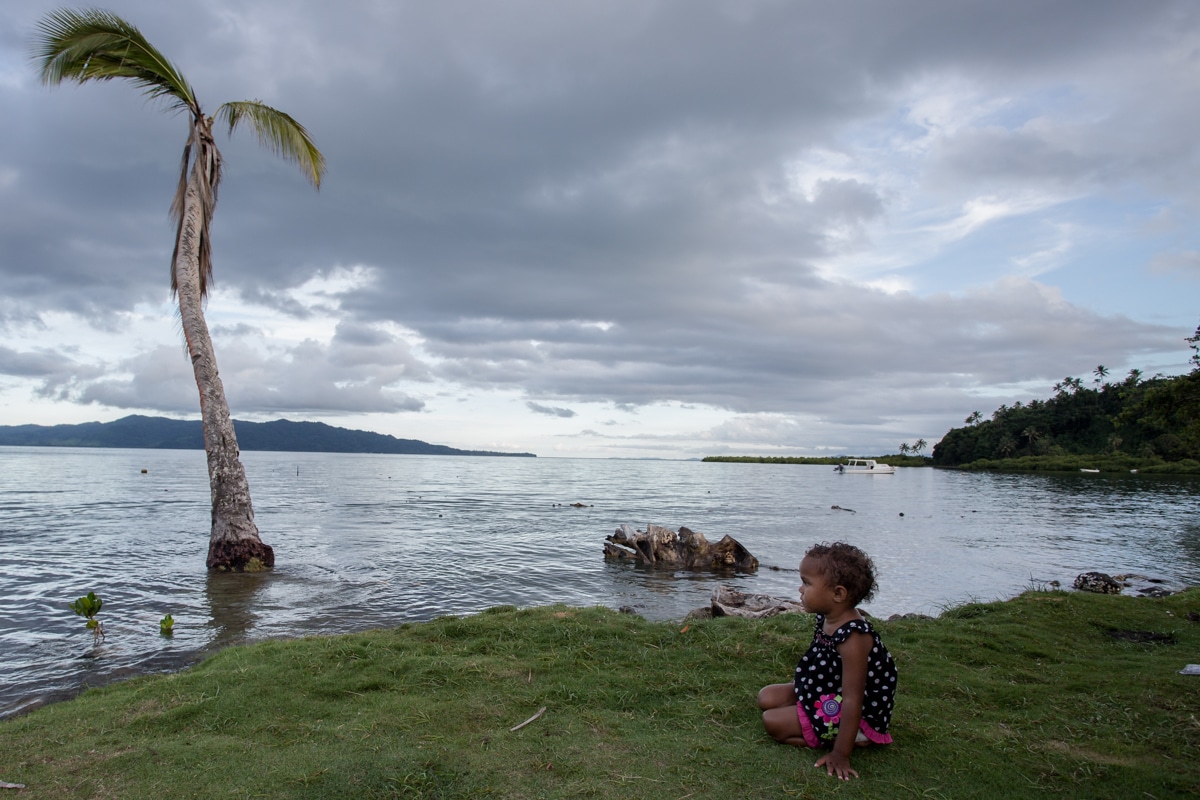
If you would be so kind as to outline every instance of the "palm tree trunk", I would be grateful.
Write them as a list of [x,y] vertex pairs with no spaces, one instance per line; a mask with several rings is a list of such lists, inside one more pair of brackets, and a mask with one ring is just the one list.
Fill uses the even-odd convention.
[[212,570],[253,571],[274,567],[274,550],[261,541],[255,522],[247,478],[241,462],[233,424],[218,371],[210,334],[203,314],[199,270],[199,245],[203,221],[201,194],[202,153],[198,152],[189,179],[185,197],[178,249],[174,266],[182,327],[198,387],[212,501],[212,522],[207,567]]

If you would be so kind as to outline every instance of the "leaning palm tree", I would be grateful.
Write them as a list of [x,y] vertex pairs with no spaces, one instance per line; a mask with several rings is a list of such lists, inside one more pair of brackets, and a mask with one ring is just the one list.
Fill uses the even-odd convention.
[[189,119],[189,132],[182,159],[179,180],[171,211],[177,227],[171,270],[171,291],[178,299],[181,325],[198,387],[212,499],[212,523],[207,565],[210,570],[241,570],[273,567],[274,550],[260,540],[248,486],[203,309],[212,272],[210,230],[221,173],[221,157],[211,132],[215,118],[227,124],[230,133],[243,121],[251,124],[261,143],[276,153],[297,163],[308,179],[318,188],[326,164],[306,130],[289,116],[256,100],[227,103],[219,107],[214,118],[204,114],[187,79],[131,24],[109,12],[91,9],[53,11],[39,23],[34,54],[44,85],[127,79],[152,98],[165,101],[169,110],[185,113]]

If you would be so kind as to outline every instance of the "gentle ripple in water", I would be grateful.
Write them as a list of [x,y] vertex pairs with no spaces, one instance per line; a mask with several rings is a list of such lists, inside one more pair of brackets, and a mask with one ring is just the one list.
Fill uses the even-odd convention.
[[[178,668],[221,646],[262,638],[346,632],[510,604],[524,607],[545,604],[632,606],[649,619],[676,619],[707,602],[713,586],[727,582],[747,591],[795,597],[799,556],[815,541],[847,540],[871,553],[879,568],[880,592],[867,607],[874,614],[936,611],[948,604],[1012,596],[1035,582],[1070,581],[1083,570],[1150,573],[1180,585],[1200,582],[1200,482],[1193,478],[1087,475],[995,475],[903,468],[892,476],[839,475],[826,467],[717,463],[244,452],[263,539],[276,550],[277,568],[263,575],[210,575],[204,570],[209,522],[207,475],[202,451],[0,448],[0,717],[117,677]],[[786,567],[750,575],[666,574],[602,559],[603,537],[623,523],[692,527],[714,540],[731,533],[765,564]],[[107,640],[98,647],[66,604],[91,590],[103,597]],[[173,639],[159,637],[158,620],[169,612],[177,620]]]

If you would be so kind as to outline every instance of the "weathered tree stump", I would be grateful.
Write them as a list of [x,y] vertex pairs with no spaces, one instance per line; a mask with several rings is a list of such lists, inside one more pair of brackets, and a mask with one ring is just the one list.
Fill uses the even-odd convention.
[[733,569],[752,572],[758,568],[758,560],[738,542],[727,535],[715,544],[708,542],[703,534],[682,526],[677,533],[671,529],[649,524],[646,531],[639,531],[627,524],[622,524],[613,535],[605,537],[604,553],[606,558],[629,559],[652,566],[679,569]]
[[728,616],[758,619],[772,616],[782,613],[803,613],[803,607],[800,602],[759,594],[748,594],[727,586],[718,586],[711,591],[710,610],[712,617]]

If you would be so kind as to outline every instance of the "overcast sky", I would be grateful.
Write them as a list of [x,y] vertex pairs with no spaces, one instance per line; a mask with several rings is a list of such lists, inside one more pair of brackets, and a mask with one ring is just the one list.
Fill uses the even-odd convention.
[[[226,163],[214,231],[215,288],[206,310],[234,418],[312,420],[466,448],[591,457],[878,454],[924,437],[931,444],[972,412],[1045,395],[1065,376],[1186,371],[1188,337],[1200,321],[1200,5],[1191,0],[1067,0],[663,1],[116,0],[104,6],[137,25],[187,76],[210,115],[225,100],[260,99],[306,124],[329,164],[319,193],[245,131],[217,138]],[[188,125],[123,82],[42,87],[29,55],[37,21],[61,3],[25,0],[0,7],[0,425],[111,420],[133,413],[198,418],[198,399],[168,288],[174,231],[167,215]]]

